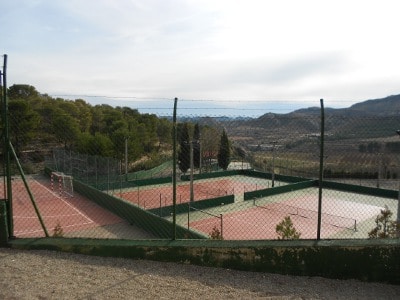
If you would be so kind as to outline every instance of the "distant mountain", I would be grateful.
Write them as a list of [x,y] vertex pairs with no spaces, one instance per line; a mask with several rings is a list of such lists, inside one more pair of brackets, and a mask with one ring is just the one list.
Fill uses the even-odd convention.
[[[400,95],[393,95],[384,98],[367,100],[353,105],[348,108],[335,109],[333,108],[325,108],[325,114],[330,115],[344,115],[353,116],[372,115],[376,116],[395,115],[400,115]],[[296,110],[288,114],[302,114],[311,115],[320,114],[320,107],[310,107],[307,108]]]
[[[325,133],[330,136],[335,137],[350,137],[367,138],[391,136],[400,126],[400,95],[396,95],[380,99],[369,100],[355,104],[348,108],[342,108],[338,109],[330,108],[325,108]],[[274,138],[281,139],[294,140],[305,136],[319,134],[320,130],[320,119],[321,112],[320,107],[311,107],[300,109],[285,114],[267,113],[257,118],[249,120],[231,120],[229,126],[225,125],[231,135],[238,139],[249,138],[256,142],[262,139],[269,139]]]
[[369,100],[352,105],[349,109],[351,110],[362,111],[368,113],[376,115],[396,115],[400,114],[400,95],[393,95],[385,98],[379,99]]

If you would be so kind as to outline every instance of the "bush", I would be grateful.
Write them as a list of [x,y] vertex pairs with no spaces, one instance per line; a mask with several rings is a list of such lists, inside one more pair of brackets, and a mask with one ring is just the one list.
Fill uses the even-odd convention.
[[396,238],[400,236],[400,225],[396,221],[392,221],[391,218],[393,214],[387,207],[385,209],[381,210],[381,213],[377,216],[375,221],[376,225],[368,234],[368,235],[370,239],[385,238]]
[[223,240],[222,234],[220,230],[215,226],[214,226],[210,234],[210,238],[216,240]]
[[281,240],[290,240],[299,239],[301,234],[302,233],[297,232],[290,217],[291,216],[286,216],[280,223],[276,225],[276,232],[278,235],[278,239]]
[[53,232],[53,237],[63,237],[63,230],[61,224],[58,222],[56,226],[54,227]]

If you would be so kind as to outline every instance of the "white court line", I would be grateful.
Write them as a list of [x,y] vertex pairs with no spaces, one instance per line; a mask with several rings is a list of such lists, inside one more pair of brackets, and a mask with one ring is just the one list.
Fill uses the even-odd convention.
[[[64,217],[77,216],[81,214],[75,213],[77,214],[73,214],[57,215],[40,215],[44,218],[55,218]],[[37,216],[20,216],[16,215],[18,216],[14,216],[14,218],[21,219],[37,219]]]
[[37,183],[47,190],[57,198],[64,202],[66,204],[74,210],[80,215],[82,216],[91,222],[91,223],[95,223],[94,221],[80,211],[76,208],[66,201],[61,197],[58,195],[41,183],[39,181],[35,180]]

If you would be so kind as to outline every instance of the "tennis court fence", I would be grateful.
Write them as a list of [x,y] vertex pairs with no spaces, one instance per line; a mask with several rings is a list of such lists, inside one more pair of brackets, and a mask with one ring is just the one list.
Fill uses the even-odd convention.
[[[5,116],[1,113],[0,186],[0,198],[7,203],[7,224],[10,236],[25,237],[40,237],[45,235],[42,224],[52,236],[54,229],[54,219],[59,221],[57,233],[66,237],[126,239],[140,239],[215,238],[248,240],[257,239],[279,239],[275,228],[287,216],[291,216],[294,228],[301,232],[301,239],[370,239],[376,231],[397,239],[396,228],[400,213],[399,202],[400,139],[396,131],[400,129],[400,117],[390,109],[357,110],[350,108],[340,111],[318,107],[270,112],[271,103],[235,102],[245,108],[236,111],[236,116],[227,116],[227,107],[219,111],[208,108],[205,114],[199,107],[208,105],[206,101],[198,102],[197,111],[193,101],[179,100],[176,111],[174,99],[164,100],[169,112],[162,116],[156,108],[154,114],[144,113],[130,107],[114,107],[107,105],[92,105],[84,101],[57,99],[39,94],[11,93],[9,100],[9,124],[5,125]],[[79,224],[79,219],[92,220],[87,224]],[[268,217],[263,216],[261,210],[269,211]],[[195,109],[189,113],[184,107]],[[21,184],[25,176],[28,184]],[[258,114],[249,117],[248,112]]]

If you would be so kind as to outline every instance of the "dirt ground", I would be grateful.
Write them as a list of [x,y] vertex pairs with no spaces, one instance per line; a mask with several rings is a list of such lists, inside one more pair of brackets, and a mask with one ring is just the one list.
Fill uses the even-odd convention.
[[400,286],[377,283],[368,283],[355,280],[335,280],[316,277],[302,277],[263,273],[247,272],[225,269],[204,267],[182,264],[126,259],[97,257],[50,251],[28,251],[0,248],[0,299],[253,299],[257,298],[262,299],[398,299],[400,294]]

